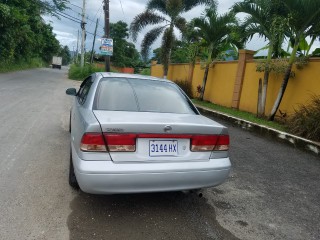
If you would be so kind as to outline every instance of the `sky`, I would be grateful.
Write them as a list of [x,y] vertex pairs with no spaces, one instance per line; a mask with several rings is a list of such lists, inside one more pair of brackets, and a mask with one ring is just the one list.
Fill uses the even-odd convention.
[[[77,46],[77,35],[79,30],[81,38],[81,32],[80,23],[70,20],[71,17],[81,20],[81,15],[83,3],[83,0],[70,0],[70,4],[68,4],[69,9],[65,10],[64,13],[67,18],[63,17],[57,18],[48,16],[44,16],[45,21],[53,26],[53,30],[57,38],[63,46],[67,45],[70,50],[76,50]],[[86,26],[87,36],[85,44],[85,47],[87,51],[91,50],[93,42],[93,35],[95,27],[95,23],[97,18],[99,19],[99,23],[97,33],[97,38],[95,42],[95,49],[98,50],[100,43],[100,39],[103,35],[104,21],[103,4],[103,0],[86,0],[86,12],[87,22]],[[114,23],[120,20],[126,22],[130,27],[130,24],[133,20],[135,16],[144,11],[146,6],[147,0],[110,0],[110,22]],[[256,36],[246,45],[246,49],[253,50],[258,50],[267,45],[267,42]],[[240,0],[218,0],[218,10],[220,14],[227,12],[235,2]],[[205,6],[199,6],[182,15],[188,20],[191,20],[192,18],[201,16]],[[138,35],[138,39],[134,43],[139,51],[144,34],[152,27],[146,28]],[[162,42],[160,38],[152,45],[152,49],[158,48]],[[243,19],[244,15],[242,14],[236,16],[240,19]],[[264,54],[262,50],[259,55]],[[133,41],[130,38],[129,41]]]

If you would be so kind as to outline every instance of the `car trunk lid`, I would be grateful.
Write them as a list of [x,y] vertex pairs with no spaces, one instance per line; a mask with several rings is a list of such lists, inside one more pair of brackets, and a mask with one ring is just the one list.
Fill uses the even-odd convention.
[[[194,114],[180,114],[164,113],[142,112],[108,111],[94,110],[94,113],[101,126],[111,158],[115,162],[150,162],[179,161],[208,161],[210,157],[211,151],[192,151],[192,145],[198,141],[201,146],[205,148],[207,143],[202,141],[201,136],[219,136],[225,127],[203,116]],[[205,140],[208,141],[207,137]]]

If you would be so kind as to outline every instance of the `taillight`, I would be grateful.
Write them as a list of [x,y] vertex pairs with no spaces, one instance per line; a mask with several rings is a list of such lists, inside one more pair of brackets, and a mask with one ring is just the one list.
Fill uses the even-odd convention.
[[217,135],[196,135],[191,137],[191,151],[197,152],[198,151],[212,151],[217,143],[218,137]]
[[107,145],[110,152],[134,152],[136,148],[136,141],[137,135],[135,134],[104,134],[104,135],[106,142]]
[[106,148],[102,133],[85,133],[82,138],[81,140],[80,149],[83,151],[91,152],[102,151],[106,151]]
[[229,135],[219,135],[218,141],[214,149],[216,151],[225,151],[229,149],[230,140],[229,139]]
[[227,135],[195,135],[191,137],[191,151],[195,152],[202,151],[224,151],[228,150],[229,146],[229,136]]

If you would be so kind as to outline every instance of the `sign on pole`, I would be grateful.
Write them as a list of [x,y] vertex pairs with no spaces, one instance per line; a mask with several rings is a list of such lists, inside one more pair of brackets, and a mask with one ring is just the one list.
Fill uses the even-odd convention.
[[114,55],[113,54],[113,39],[107,38],[102,38],[101,41],[101,48],[100,46],[101,55],[110,56]]

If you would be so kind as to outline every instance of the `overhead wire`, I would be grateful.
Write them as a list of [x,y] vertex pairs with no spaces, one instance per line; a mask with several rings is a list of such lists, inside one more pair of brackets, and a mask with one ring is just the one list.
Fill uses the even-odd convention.
[[77,23],[81,24],[81,20],[79,21],[78,19],[69,17],[62,14],[58,12],[53,12],[59,16],[66,18]]
[[119,0],[120,2],[121,7],[124,18],[124,19],[126,23],[126,18],[123,7],[122,2],[123,1]]

